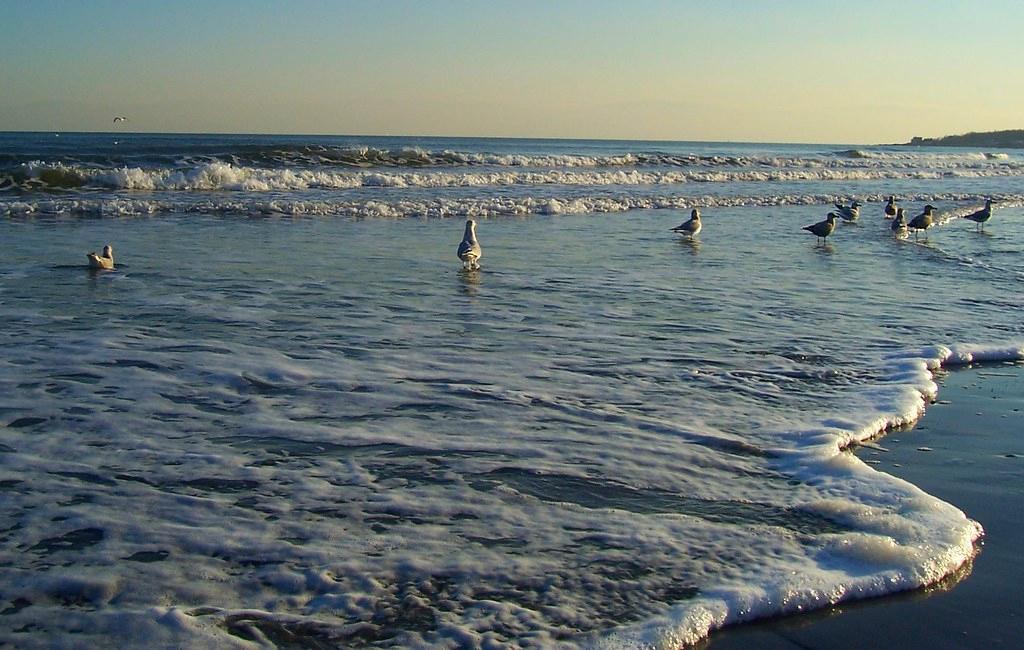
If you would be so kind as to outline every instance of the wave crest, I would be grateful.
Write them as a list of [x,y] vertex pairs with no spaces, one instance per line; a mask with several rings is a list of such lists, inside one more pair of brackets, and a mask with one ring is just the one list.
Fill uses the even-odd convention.
[[106,190],[180,192],[236,191],[251,192],[289,191],[315,189],[341,190],[364,187],[417,188],[530,186],[651,186],[694,183],[829,181],[854,181],[1024,176],[1024,166],[999,166],[955,169],[794,167],[784,168],[769,166],[734,169],[603,169],[585,170],[570,168],[539,170],[480,169],[472,171],[340,171],[329,168],[277,168],[240,166],[218,160],[188,167],[170,168],[119,167],[109,168],[56,164],[35,164],[22,166],[0,178],[0,189],[25,193],[76,190]]

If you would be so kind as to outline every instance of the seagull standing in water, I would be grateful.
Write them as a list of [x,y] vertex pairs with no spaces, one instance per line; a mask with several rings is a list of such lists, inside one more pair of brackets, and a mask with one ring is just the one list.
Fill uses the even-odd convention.
[[859,217],[859,208],[863,205],[854,199],[848,207],[838,202],[834,203],[839,215],[844,221],[851,222],[857,221]]
[[934,222],[933,214],[936,209],[928,203],[924,208],[922,213],[914,217],[908,224],[908,228],[915,231],[915,238],[917,240],[918,232],[922,230],[926,230],[932,226]]
[[90,268],[99,269],[112,270],[114,267],[114,262],[112,252],[112,248],[109,244],[104,246],[101,255],[98,255],[94,252],[89,252],[87,256]]
[[905,213],[903,208],[897,208],[896,213],[896,217],[890,227],[894,237],[901,239],[907,236],[908,231],[905,219]]
[[897,209],[895,196],[890,196],[885,206],[884,210],[885,218],[890,219],[894,218],[898,214]]
[[802,229],[809,231],[817,237],[815,238],[820,238],[824,241],[827,241],[827,237],[832,233],[835,227],[837,216],[834,212],[829,212],[825,220],[811,225],[805,226]]
[[691,216],[688,220],[673,228],[671,230],[682,235],[687,235],[691,240],[702,230],[702,224],[699,210],[695,208],[691,212]]
[[970,214],[965,215],[961,218],[969,219],[977,223],[977,229],[982,230],[984,229],[984,225],[992,216],[992,205],[995,201],[991,199],[987,199],[985,203],[985,207]]
[[463,262],[463,268],[467,270],[476,270],[480,268],[478,260],[482,255],[482,249],[476,237],[476,222],[471,219],[467,220],[463,239],[459,245],[457,251],[457,255]]

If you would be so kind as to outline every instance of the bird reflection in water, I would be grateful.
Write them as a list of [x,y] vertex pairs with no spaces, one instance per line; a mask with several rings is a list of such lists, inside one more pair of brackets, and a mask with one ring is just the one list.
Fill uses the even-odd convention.
[[679,238],[677,241],[678,246],[683,250],[691,254],[696,255],[700,251],[702,244],[699,239],[691,238]]
[[462,291],[466,296],[474,297],[478,295],[483,275],[479,269],[470,270],[464,269],[458,272],[459,283]]

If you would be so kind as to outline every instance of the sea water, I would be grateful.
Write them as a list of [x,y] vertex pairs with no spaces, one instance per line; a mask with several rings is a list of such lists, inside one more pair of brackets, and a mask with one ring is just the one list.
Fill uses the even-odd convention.
[[[217,136],[0,133],[0,642],[20,647],[174,646],[677,647],[723,625],[929,585],[964,566],[984,531],[966,514],[842,450],[920,417],[937,390],[932,373],[943,365],[1024,358],[1024,155],[1021,151],[749,144],[281,136]],[[929,202],[938,209],[935,228],[894,240],[881,207],[891,193],[912,218]],[[853,198],[864,203],[857,223],[841,223],[824,244],[802,229]],[[478,220],[482,270],[465,272],[455,254],[467,218]],[[89,271],[84,253],[112,244],[117,270]],[[670,232],[697,206],[705,226],[694,242]],[[999,200],[985,231],[958,216]]]

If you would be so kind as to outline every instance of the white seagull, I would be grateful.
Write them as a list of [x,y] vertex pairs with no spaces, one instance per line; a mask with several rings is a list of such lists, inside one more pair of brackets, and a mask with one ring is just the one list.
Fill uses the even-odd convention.
[[844,221],[851,222],[857,221],[859,217],[859,208],[863,205],[854,199],[848,207],[835,201],[834,205],[838,209],[838,214]]
[[902,238],[906,237],[908,232],[905,220],[905,213],[903,208],[896,208],[896,217],[890,227],[894,237],[897,238]]
[[482,249],[476,237],[476,222],[471,219],[467,220],[463,239],[459,245],[457,251],[457,255],[463,262],[463,268],[467,270],[476,270],[480,268],[479,259],[482,255]]
[[991,199],[987,199],[985,203],[985,207],[977,211],[963,216],[962,218],[968,219],[976,222],[978,229],[983,230],[986,222],[992,218],[992,205],[995,201]]
[[87,253],[90,268],[97,269],[103,269],[110,270],[114,268],[114,262],[112,252],[112,247],[108,244],[103,247],[102,254],[98,255],[94,252]]
[[128,121],[128,118],[124,116],[115,116],[113,119],[113,123],[125,122]]
[[702,224],[699,210],[695,208],[691,211],[691,216],[688,220],[673,228],[671,230],[682,235],[686,235],[691,239],[698,234],[702,228]]

